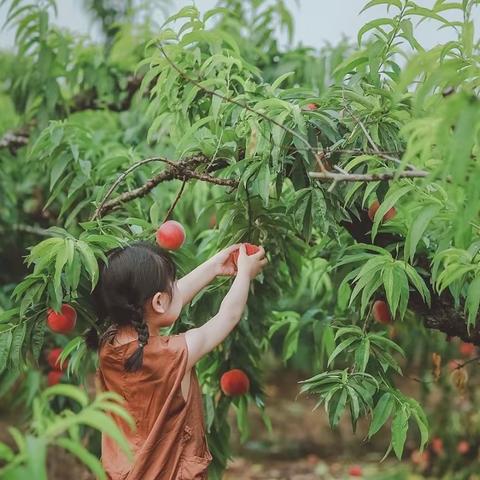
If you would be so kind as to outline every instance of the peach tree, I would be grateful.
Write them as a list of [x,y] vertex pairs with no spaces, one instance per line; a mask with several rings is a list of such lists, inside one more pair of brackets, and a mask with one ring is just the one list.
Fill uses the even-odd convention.
[[[227,412],[234,407],[243,441],[248,437],[247,407],[256,405],[270,430],[262,381],[262,357],[277,342],[284,362],[295,359],[301,338],[312,342],[311,377],[302,381],[300,391],[314,396],[325,407],[332,428],[349,413],[354,431],[359,418],[369,419],[368,438],[389,423],[391,438],[387,451],[401,458],[409,429],[417,436],[420,450],[428,443],[429,423],[421,404],[397,388],[408,340],[389,338],[387,327],[373,320],[373,302],[382,302],[390,320],[407,331],[425,327],[480,345],[480,327],[477,322],[480,299],[479,175],[480,111],[480,48],[473,18],[479,13],[479,0],[438,0],[428,9],[411,0],[370,0],[363,9],[381,9],[383,15],[365,24],[352,42],[345,40],[336,46],[280,48],[274,32],[279,25],[292,45],[293,19],[283,2],[223,0],[204,14],[189,5],[157,25],[151,13],[166,6],[154,0],[121,11],[113,2],[88,2],[104,30],[104,41],[96,41],[55,26],[56,1],[3,0],[8,10],[7,25],[15,29],[16,51],[1,53],[0,131],[2,263],[0,299],[0,397],[17,387],[15,401],[29,405],[44,381],[40,372],[45,349],[61,346],[68,361],[68,383],[85,385],[96,364],[96,356],[86,348],[83,333],[97,324],[89,296],[98,279],[98,266],[109,249],[140,239],[154,241],[157,227],[169,217],[182,223],[188,235],[184,247],[172,253],[182,275],[228,244],[241,241],[264,245],[271,263],[253,283],[244,318],[223,344],[199,363],[209,446],[214,456],[210,476],[219,479],[230,455]],[[221,278],[204,289],[184,311],[173,332],[201,324],[215,313],[232,280]],[[251,380],[250,394],[233,399],[220,394],[219,377],[232,367],[244,370]],[[79,316],[73,333],[55,334],[45,325],[48,308],[58,311],[63,303],[73,306]],[[430,49],[420,44],[417,33],[425,20],[449,31],[451,39]],[[457,384],[466,380],[466,365],[458,364]]]

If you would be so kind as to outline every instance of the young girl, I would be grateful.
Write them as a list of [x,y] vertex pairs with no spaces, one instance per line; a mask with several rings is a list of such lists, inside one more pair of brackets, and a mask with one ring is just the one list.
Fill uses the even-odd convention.
[[[207,478],[207,468],[212,459],[206,443],[201,392],[194,367],[198,360],[219,345],[239,322],[247,300],[250,282],[261,270],[267,261],[263,247],[253,255],[247,255],[243,244],[235,244],[221,251],[180,279],[176,280],[176,267],[168,253],[156,246],[141,242],[124,248],[115,249],[108,256],[108,264],[101,268],[99,281],[93,293],[93,299],[98,314],[100,331],[104,331],[99,342],[94,329],[88,336],[88,345],[99,346],[99,366],[97,378],[102,390],[116,392],[125,399],[125,407],[135,420],[136,428],[132,429],[118,416],[114,417],[132,448],[135,461],[130,462],[116,443],[108,436],[102,435],[102,463],[109,479],[116,480],[203,480]],[[183,306],[190,302],[197,293],[218,275],[236,276],[216,315],[201,326],[180,334],[167,336],[159,335],[159,328],[172,325],[178,318]],[[230,257],[231,252],[238,250],[237,270]]]

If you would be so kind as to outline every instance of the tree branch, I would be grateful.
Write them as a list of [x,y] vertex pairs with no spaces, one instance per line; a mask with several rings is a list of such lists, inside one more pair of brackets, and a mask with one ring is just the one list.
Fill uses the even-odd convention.
[[106,202],[113,192],[126,176],[136,169],[148,163],[159,161],[164,162],[171,164],[174,163],[161,157],[151,157],[138,162],[133,165],[120,175],[119,177],[112,185],[105,196],[100,203],[92,217],[91,220],[95,220],[103,209]]
[[[236,188],[238,184],[238,180],[217,178],[207,174],[196,172],[194,169],[201,165],[206,163],[208,159],[202,155],[198,155],[175,163],[157,156],[147,160],[152,161],[161,159],[170,165],[168,169],[162,172],[150,179],[142,186],[130,191],[123,193],[114,199],[107,202],[104,199],[92,218],[93,219],[103,216],[104,214],[117,208],[122,204],[144,196],[160,183],[174,179],[191,179],[193,178],[218,185]],[[126,176],[128,173],[124,172],[109,190],[108,195],[110,195],[113,191]],[[140,165],[136,164],[128,169],[131,171],[134,167],[136,168]],[[211,171],[216,169],[215,164]]]
[[183,192],[184,188],[186,184],[186,177],[184,176],[182,184],[180,189],[174,201],[170,207],[164,219],[163,223],[165,223],[169,218],[179,200]]

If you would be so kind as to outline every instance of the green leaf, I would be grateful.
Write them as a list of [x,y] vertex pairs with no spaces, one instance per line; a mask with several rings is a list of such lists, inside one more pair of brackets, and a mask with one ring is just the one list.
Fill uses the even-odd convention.
[[440,205],[429,205],[421,209],[421,210],[415,217],[407,233],[407,238],[406,238],[404,251],[405,255],[405,260],[409,259],[413,262],[414,255],[418,244],[432,219],[436,217],[440,210]]
[[363,338],[355,352],[355,364],[360,372],[365,372],[368,362],[370,354],[370,342],[368,338]]
[[393,409],[394,403],[394,398],[388,391],[381,396],[374,409],[372,419],[368,433],[369,438],[379,431],[381,427],[385,424]]
[[268,162],[264,162],[259,170],[256,181],[258,188],[258,192],[263,200],[265,207],[268,207],[269,196],[270,184],[270,171]]
[[12,461],[14,457],[14,453],[9,446],[3,443],[0,443],[0,458],[1,460],[5,460],[7,463]]
[[473,279],[468,287],[465,305],[465,309],[468,313],[467,323],[469,327],[476,325],[477,316],[479,308],[480,300],[480,276]]
[[374,221],[372,228],[371,237],[372,235],[372,241],[375,239],[379,226],[388,210],[394,206],[399,199],[408,193],[413,189],[413,185],[408,185],[396,190],[390,190],[389,192],[375,214]]
[[[45,335],[46,331],[46,322],[42,319],[36,321],[34,326],[33,326],[31,339],[30,342],[32,353],[35,360],[38,361],[44,342]],[[1,360],[0,363],[1,366]]]
[[295,71],[291,71],[283,74],[274,81],[271,86],[272,90],[275,91],[281,84],[284,80],[294,75],[295,75]]
[[351,345],[354,344],[352,343],[358,340],[358,338],[356,337],[350,337],[341,342],[335,349],[330,356],[327,363],[327,366],[331,366],[330,365],[337,356]]
[[381,5],[386,5],[387,7],[391,7],[393,6],[400,10],[402,9],[402,4],[401,0],[371,0],[362,8],[363,9],[359,12],[362,13],[366,10],[374,6]]
[[[65,243],[63,247],[57,253],[55,264],[54,282],[56,290],[61,290],[61,277],[64,267],[68,260],[69,252]],[[58,298],[59,302],[61,301],[61,298]]]
[[369,31],[373,29],[376,29],[381,26],[388,25],[395,27],[395,21],[389,18],[379,18],[371,21],[362,26],[357,35],[357,40],[359,45],[361,45],[362,37]]
[[26,451],[27,465],[30,478],[37,480],[47,480],[46,463],[47,444],[46,439],[34,437],[30,435],[25,436],[26,444]]
[[403,407],[397,409],[392,422],[392,446],[395,454],[400,461],[402,456],[408,428],[408,420],[409,416]]
[[106,479],[107,477],[101,463],[96,456],[92,454],[87,450],[79,443],[72,440],[64,437],[56,439],[55,443],[79,458],[79,460],[85,464],[95,475],[97,479],[102,480]]
[[42,397],[46,399],[55,396],[59,395],[71,398],[80,404],[81,406],[86,407],[88,404],[88,397],[86,393],[81,390],[77,387],[72,385],[62,384],[58,384],[47,388],[42,392]]
[[18,369],[24,364],[23,359],[21,353],[22,348],[25,337],[26,331],[26,321],[22,321],[13,331],[13,336],[11,345],[10,358],[10,362],[13,368]]
[[91,280],[91,290],[92,292],[97,282],[99,273],[97,260],[92,250],[88,244],[81,240],[77,240],[77,246],[83,258],[83,263],[86,269],[90,276]]
[[336,405],[328,404],[329,419],[330,425],[334,427],[339,423],[341,416],[345,408],[348,395],[348,391],[347,388],[342,388]]
[[50,171],[50,185],[49,190],[51,192],[56,183],[61,176],[65,169],[68,165],[68,157],[66,153],[62,153],[54,161]]
[[423,279],[411,265],[405,263],[401,263],[404,267],[408,277],[411,282],[422,296],[425,302],[430,306],[431,299],[430,292]]
[[85,424],[102,432],[114,440],[124,452],[129,460],[133,460],[133,454],[128,442],[114,421],[107,415],[91,409],[87,409],[78,414],[78,420]]
[[7,365],[7,359],[8,361],[11,346],[13,337],[11,329],[8,331],[0,334],[0,375],[4,371]]

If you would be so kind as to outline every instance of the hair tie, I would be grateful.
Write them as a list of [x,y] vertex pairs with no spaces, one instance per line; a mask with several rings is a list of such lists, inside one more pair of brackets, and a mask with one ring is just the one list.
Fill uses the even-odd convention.
[[139,342],[139,346],[140,348],[144,348],[145,345],[141,342]]

